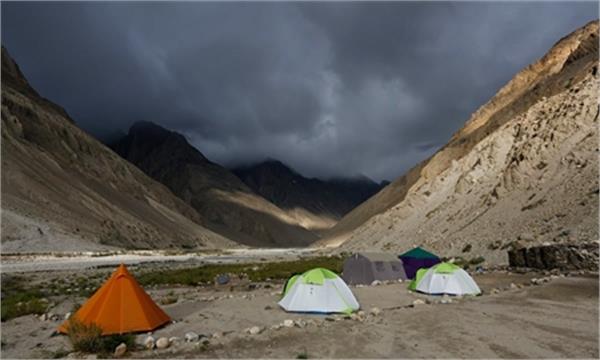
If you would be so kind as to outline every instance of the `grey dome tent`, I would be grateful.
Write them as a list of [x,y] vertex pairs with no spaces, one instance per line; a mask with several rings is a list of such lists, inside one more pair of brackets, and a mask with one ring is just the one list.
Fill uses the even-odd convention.
[[400,259],[393,255],[384,253],[369,253],[365,252],[354,254],[345,260],[343,270],[342,277],[346,283],[353,285],[363,284],[367,285],[376,280],[383,281],[390,280],[407,279],[402,262]]

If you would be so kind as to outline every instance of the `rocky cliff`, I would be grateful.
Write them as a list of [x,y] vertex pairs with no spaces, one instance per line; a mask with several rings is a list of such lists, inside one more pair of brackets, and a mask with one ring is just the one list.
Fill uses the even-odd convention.
[[472,115],[463,128],[458,131],[443,148],[344,217],[329,233],[321,244],[342,245],[342,249],[385,249],[401,251],[419,243],[445,256],[484,257],[489,263],[507,263],[506,250],[521,243],[536,244],[547,242],[586,241],[598,239],[598,26],[598,21],[594,21],[557,42],[544,57],[521,71],[490,100]]
[[75,251],[132,248],[185,248],[192,249],[232,246],[232,242],[201,226],[203,220],[195,210],[176,197],[164,186],[153,180],[76,126],[64,109],[39,95],[29,84],[17,65],[3,46],[2,51],[2,110],[1,114],[2,196],[2,252]]

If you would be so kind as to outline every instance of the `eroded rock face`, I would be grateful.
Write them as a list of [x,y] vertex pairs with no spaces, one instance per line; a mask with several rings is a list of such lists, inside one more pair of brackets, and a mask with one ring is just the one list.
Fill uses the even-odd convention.
[[539,269],[552,269],[575,270],[587,269],[588,270],[598,270],[599,250],[599,246],[598,242],[591,242],[582,244],[572,243],[553,244],[542,246],[516,249],[508,251],[509,263],[511,267],[523,267]]

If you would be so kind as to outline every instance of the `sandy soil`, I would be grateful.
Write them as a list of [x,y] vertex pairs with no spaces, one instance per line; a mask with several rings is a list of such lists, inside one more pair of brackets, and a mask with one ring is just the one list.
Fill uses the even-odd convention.
[[[598,275],[588,276],[558,277],[543,285],[529,286],[530,279],[540,274],[513,274],[494,272],[474,276],[484,292],[483,296],[456,298],[449,304],[440,304],[440,298],[409,292],[404,283],[352,288],[367,316],[364,321],[345,319],[341,316],[287,314],[277,306],[282,283],[259,283],[256,289],[201,288],[173,287],[147,290],[156,301],[175,294],[178,299],[177,303],[162,306],[175,322],[153,332],[153,337],[178,337],[182,339],[165,350],[138,350],[131,357],[177,358],[218,357],[254,358],[261,357],[293,358],[304,353],[311,358],[324,357],[349,358],[454,357],[489,358],[598,358]],[[42,321],[33,315],[2,322],[2,358],[51,357],[56,351],[70,349],[67,337],[51,335],[61,321]],[[63,297],[51,300],[57,302],[51,312],[62,315],[69,311],[75,303],[86,299]],[[190,331],[206,336],[209,344],[183,342],[184,334]],[[272,329],[286,319],[306,321],[306,326]],[[265,329],[259,335],[251,335],[244,331],[254,325]],[[428,299],[432,304],[411,306],[416,298]],[[56,275],[65,276],[64,272],[36,274],[46,279]],[[374,306],[383,310],[377,317],[367,314]],[[139,334],[136,341],[141,344],[148,334]],[[527,284],[522,288],[509,288],[511,284]],[[499,294],[490,294],[495,287],[501,290]],[[108,274],[107,269],[98,270]]]

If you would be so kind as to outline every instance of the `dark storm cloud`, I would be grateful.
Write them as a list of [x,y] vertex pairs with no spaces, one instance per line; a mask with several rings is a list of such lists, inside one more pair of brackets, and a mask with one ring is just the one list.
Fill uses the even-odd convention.
[[98,135],[125,129],[136,120],[150,120],[184,133],[206,156],[225,165],[271,158],[281,159],[307,175],[324,177],[362,173],[377,179],[395,177],[442,146],[476,108],[488,99],[519,70],[542,55],[558,39],[597,16],[598,3],[405,3],[113,3],[2,3],[2,40],[32,83],[42,94],[64,106],[81,126]]

